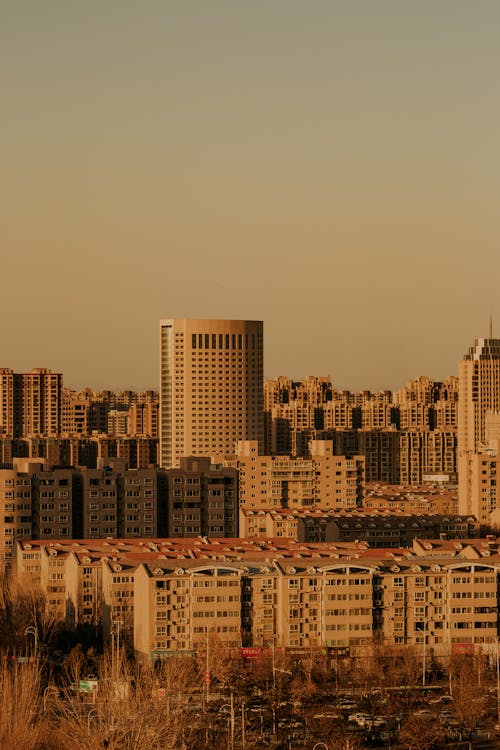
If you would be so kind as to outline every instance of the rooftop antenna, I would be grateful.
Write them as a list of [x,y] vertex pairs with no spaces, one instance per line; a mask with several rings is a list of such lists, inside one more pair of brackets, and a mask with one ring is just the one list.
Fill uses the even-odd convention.
[[489,336],[491,340],[493,337],[492,317],[492,313],[490,311],[490,334]]

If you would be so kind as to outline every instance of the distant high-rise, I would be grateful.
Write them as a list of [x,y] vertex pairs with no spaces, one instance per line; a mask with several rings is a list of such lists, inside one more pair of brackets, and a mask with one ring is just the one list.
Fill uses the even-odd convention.
[[160,320],[160,465],[165,468],[178,467],[183,456],[202,456],[225,455],[234,452],[236,442],[240,440],[258,440],[262,445],[263,431],[263,323],[258,321],[186,319]]
[[498,454],[498,440],[494,446],[490,439],[492,431],[488,429],[488,419],[500,411],[500,339],[493,339],[490,332],[490,338],[478,338],[459,364],[458,440],[459,496],[459,513],[472,513],[482,522],[489,522],[490,513],[498,508],[496,473],[499,461]]
[[468,452],[476,452],[485,446],[485,417],[488,412],[500,411],[500,339],[486,338],[475,339],[474,344],[459,364],[458,438],[458,445],[459,455]]
[[61,409],[62,375],[43,368],[34,369],[27,373],[14,373],[11,369],[3,368],[0,372],[0,434],[10,437],[49,436],[57,436],[61,430]]

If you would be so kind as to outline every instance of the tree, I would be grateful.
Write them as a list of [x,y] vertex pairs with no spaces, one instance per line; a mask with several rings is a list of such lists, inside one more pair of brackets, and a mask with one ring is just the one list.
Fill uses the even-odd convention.
[[442,747],[445,740],[445,734],[440,724],[435,716],[427,715],[412,715],[402,726],[399,735],[400,740],[408,745],[411,750],[430,750],[434,747]]
[[469,748],[471,745],[471,740],[473,731],[486,716],[487,710],[485,696],[477,687],[473,680],[473,664],[466,666],[459,675],[456,684],[453,685],[453,695],[452,702],[453,708],[458,719],[463,726],[468,735],[469,743]]

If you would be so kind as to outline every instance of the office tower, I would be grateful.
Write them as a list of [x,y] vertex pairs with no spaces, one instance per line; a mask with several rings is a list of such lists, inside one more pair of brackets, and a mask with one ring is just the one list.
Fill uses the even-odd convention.
[[[490,331],[490,338],[478,338],[459,364],[458,440],[459,492],[459,513],[472,513],[483,522],[488,522],[490,513],[497,508],[497,496],[496,473],[498,449],[498,441],[490,442],[487,427],[487,416],[497,413],[500,409],[500,339],[493,339]],[[492,470],[493,482],[489,481]]]
[[182,456],[212,456],[233,453],[237,440],[257,440],[262,444],[263,430],[263,323],[259,321],[184,319],[160,320],[160,465],[165,468],[178,467]]

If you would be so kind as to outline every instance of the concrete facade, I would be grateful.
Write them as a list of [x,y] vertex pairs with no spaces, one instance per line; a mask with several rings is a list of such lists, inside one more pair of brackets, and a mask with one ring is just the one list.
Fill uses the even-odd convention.
[[237,440],[258,440],[262,445],[263,433],[263,323],[259,321],[203,320],[172,320],[160,320],[160,465],[164,468],[178,467],[182,456],[209,456],[233,453]]

